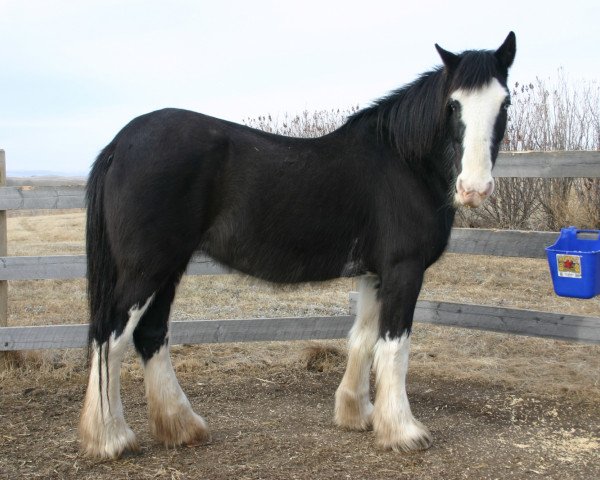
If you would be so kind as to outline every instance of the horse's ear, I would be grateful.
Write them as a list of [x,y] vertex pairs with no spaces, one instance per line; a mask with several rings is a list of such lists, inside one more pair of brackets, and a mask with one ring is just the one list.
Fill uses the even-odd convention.
[[511,66],[514,60],[516,53],[516,38],[515,33],[511,31],[508,35],[504,42],[498,49],[495,53],[496,57],[503,66],[507,69]]
[[440,47],[436,42],[435,47],[443,62],[446,68],[451,72],[457,67],[460,61],[460,56],[446,50]]

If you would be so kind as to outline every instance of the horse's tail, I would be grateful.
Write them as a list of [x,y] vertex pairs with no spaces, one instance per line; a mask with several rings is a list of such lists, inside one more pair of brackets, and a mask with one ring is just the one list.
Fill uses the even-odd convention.
[[116,264],[111,252],[109,244],[105,218],[104,203],[104,191],[105,179],[113,158],[114,146],[114,141],[102,150],[92,167],[88,180],[86,192],[87,208],[86,241],[87,271],[87,288],[90,317],[88,344],[88,349],[94,340],[100,342],[105,341],[110,332],[109,320],[112,316],[114,305],[114,293],[116,282]]

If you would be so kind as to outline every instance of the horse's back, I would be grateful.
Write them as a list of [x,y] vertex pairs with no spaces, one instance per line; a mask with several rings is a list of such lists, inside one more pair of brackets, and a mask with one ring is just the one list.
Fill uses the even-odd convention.
[[141,116],[131,121],[116,137],[110,147],[112,158],[105,182],[105,199],[106,217],[115,252],[125,263],[141,264],[151,258],[177,264],[185,264],[194,250],[202,250],[230,267],[270,281],[292,282],[332,278],[351,273],[348,264],[355,270],[359,264],[356,260],[363,242],[357,235],[360,213],[357,209],[357,174],[348,166],[344,167],[336,140],[302,139],[274,135],[187,110],[165,109]]

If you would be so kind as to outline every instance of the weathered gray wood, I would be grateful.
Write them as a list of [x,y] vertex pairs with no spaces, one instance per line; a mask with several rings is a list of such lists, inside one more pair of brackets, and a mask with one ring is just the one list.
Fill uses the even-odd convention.
[[29,209],[33,210],[38,209],[62,209],[85,208],[84,187],[80,185],[73,186],[42,186],[0,187],[0,209],[10,210]]
[[0,328],[0,351],[26,350],[41,349],[53,349],[76,348],[85,347],[87,344],[87,339],[88,325],[82,324],[72,325],[36,326],[24,327],[8,327]]
[[472,328],[498,332],[591,343],[600,343],[600,318],[559,314],[526,310],[441,302],[419,301],[415,313],[415,321],[429,323],[466,328]]
[[553,152],[501,152],[493,170],[493,177],[538,177],[542,178],[583,177],[600,177],[600,151],[555,151]]
[[[600,177],[600,152],[592,151],[559,151],[557,152],[501,152],[493,172],[495,177]],[[0,210],[27,209],[58,209],[85,208],[84,191],[85,187],[80,185],[67,186],[0,187]]]
[[[600,343],[600,318],[558,314],[525,310],[441,302],[419,301],[415,313],[415,321],[434,324],[491,331],[590,343]],[[354,317],[350,315],[330,317],[269,318],[221,320],[172,321],[171,344],[192,344],[260,341],[277,341],[344,338],[351,328]],[[86,345],[87,325],[62,325],[58,326],[23,327],[0,327],[0,351],[37,349],[80,348]]]
[[447,251],[451,253],[485,255],[531,258],[546,258],[545,247],[552,245],[558,237],[558,233],[552,232],[514,231],[508,230],[453,228]]
[[[353,316],[318,317],[238,319],[227,320],[172,321],[171,325],[170,340],[172,344],[190,344],[265,341],[342,338],[347,334],[353,321]],[[86,346],[87,338],[87,325],[58,325],[56,326],[14,327],[0,328],[0,351],[42,349],[77,348]]]
[[[4,327],[7,325],[8,315],[8,282],[4,280],[0,280],[0,327]],[[7,214],[6,209],[0,209],[0,256],[7,256]],[[5,151],[0,148],[0,187],[6,186],[6,164]],[[4,355],[0,353],[0,370],[3,370],[6,365]]]
[[[472,328],[503,333],[511,333],[530,336],[543,337],[589,343],[600,343],[600,317],[591,317],[560,314],[527,310],[462,304],[449,302],[437,302],[418,300],[413,321],[466,328]],[[350,292],[350,313],[355,316],[358,297],[358,292]]]
[[62,279],[72,279],[85,277],[86,271],[86,259],[84,255],[62,255],[60,256],[44,256],[40,257],[32,256],[16,256],[0,257],[0,279],[13,281],[18,280]]
[[354,316],[317,317],[279,318],[274,319],[266,318],[228,320],[190,321],[172,322],[173,327],[171,337],[176,344],[224,343],[233,342],[298,340],[343,338],[349,331],[354,320]]
[[[538,232],[474,229],[453,229],[448,252],[455,253],[521,257],[536,258],[545,258],[545,252],[544,247],[553,244],[559,234],[551,232]],[[38,256],[18,256],[0,257],[0,280],[66,279],[84,278],[86,270],[86,261],[84,255]],[[214,262],[209,257],[198,255],[193,257],[186,271],[187,275],[215,275],[236,273]]]
[[197,254],[193,256],[188,265],[185,274],[188,275],[219,275],[235,273],[235,271],[221,265],[216,262],[206,255],[201,254]]
[[[61,255],[59,256],[8,256],[0,257],[0,280],[30,280],[53,279],[73,279],[86,277],[86,259],[84,255]],[[186,271],[187,275],[216,275],[234,273],[229,269],[224,268],[207,257],[202,255],[198,255],[193,257]]]

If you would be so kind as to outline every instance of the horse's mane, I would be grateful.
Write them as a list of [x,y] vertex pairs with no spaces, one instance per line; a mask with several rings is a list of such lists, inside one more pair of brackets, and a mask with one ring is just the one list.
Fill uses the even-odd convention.
[[375,128],[378,140],[389,142],[404,158],[420,157],[430,150],[440,128],[444,110],[444,103],[447,89],[445,85],[447,77],[441,67],[423,74],[413,82],[402,87],[375,101],[369,106],[357,112],[348,118],[346,125],[362,128]]
[[461,59],[451,76],[442,66],[421,75],[414,81],[390,93],[349,117],[345,125],[366,128],[375,128],[379,140],[387,141],[406,159],[421,158],[431,152],[444,126],[446,100],[449,92],[459,88],[472,89],[485,84],[493,77],[505,82],[506,74],[499,69],[498,62],[492,51],[481,51],[474,50],[464,52],[460,55]]

